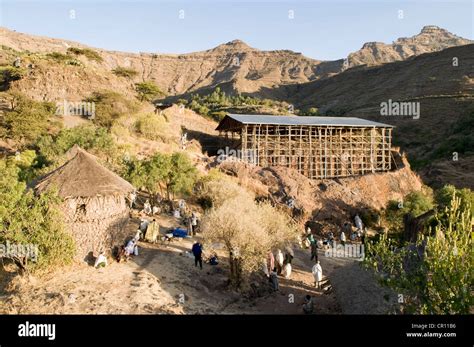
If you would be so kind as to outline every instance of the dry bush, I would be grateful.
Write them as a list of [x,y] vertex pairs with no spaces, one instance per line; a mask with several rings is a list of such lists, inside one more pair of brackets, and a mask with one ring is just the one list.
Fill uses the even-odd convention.
[[235,287],[242,287],[251,273],[260,269],[267,255],[272,249],[279,248],[296,240],[298,232],[290,218],[267,203],[257,203],[252,194],[229,179],[222,179],[208,182],[204,185],[207,193],[212,194],[213,207],[207,211],[203,218],[202,227],[205,244],[223,244],[228,253],[230,269],[230,283]]
[[148,114],[139,115],[137,120],[135,123],[135,128],[137,132],[142,136],[150,140],[163,140],[165,143],[168,137],[167,134],[169,129],[166,121],[163,116],[158,116],[152,113],[146,113]]

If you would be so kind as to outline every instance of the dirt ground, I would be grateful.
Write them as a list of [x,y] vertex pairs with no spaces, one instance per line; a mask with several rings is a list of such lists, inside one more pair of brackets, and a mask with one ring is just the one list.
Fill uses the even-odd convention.
[[[356,260],[326,257],[321,249],[319,255],[324,275],[328,277],[334,289],[329,295],[314,287],[309,250],[296,248],[291,279],[279,278],[280,292],[272,292],[265,280],[257,284],[259,295],[248,297],[231,290],[226,285],[228,267],[226,260],[221,255],[219,266],[212,266],[205,263],[202,270],[194,266],[194,260],[188,253],[197,237],[177,240],[169,245],[140,243],[139,254],[126,263],[120,263],[110,260],[109,266],[99,269],[83,264],[73,266],[40,278],[17,278],[10,283],[0,297],[0,313],[13,314],[302,314],[302,305],[305,295],[313,296],[315,304],[315,314],[386,313],[391,303],[385,299],[390,293],[378,286],[370,274],[361,268]],[[160,216],[159,221],[163,231],[178,224],[174,218]],[[132,222],[131,229],[137,228]]]

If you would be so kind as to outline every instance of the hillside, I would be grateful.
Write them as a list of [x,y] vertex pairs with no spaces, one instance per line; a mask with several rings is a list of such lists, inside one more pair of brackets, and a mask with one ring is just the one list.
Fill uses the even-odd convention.
[[404,60],[412,56],[439,51],[451,47],[464,45],[473,43],[473,41],[459,37],[443,29],[436,26],[424,26],[419,34],[406,38],[400,38],[396,40],[391,44],[387,44],[379,42],[371,42],[365,43],[361,49],[348,55],[348,67],[352,67],[362,65],[378,65],[391,62]]
[[[50,62],[45,66],[38,62],[38,70],[31,76],[34,81],[24,88],[37,96],[43,89],[50,98],[68,98],[83,97],[86,91],[92,87],[99,88],[107,88],[111,85],[123,93],[130,92],[131,82],[146,80],[153,80],[167,95],[176,96],[192,92],[207,92],[220,85],[222,90],[232,93],[246,93],[262,97],[283,99],[288,96],[284,89],[274,88],[278,86],[312,81],[329,77],[339,73],[348,67],[358,66],[362,64],[380,64],[405,59],[409,56],[438,51],[448,47],[467,44],[470,40],[462,39],[444,30],[430,26],[422,29],[421,33],[410,38],[399,38],[393,45],[367,43],[358,51],[350,54],[347,58],[348,65],[344,66],[344,59],[332,61],[320,61],[289,50],[263,51],[251,47],[238,39],[205,51],[184,54],[134,53],[119,52],[93,48],[101,57],[102,61],[91,61],[82,57],[77,57],[84,66],[80,70],[76,66],[60,67]],[[10,53],[9,60],[16,55],[44,57],[45,54],[55,52],[65,54],[70,47],[90,48],[80,43],[19,33],[0,27],[1,58]],[[133,79],[118,78],[110,72],[117,67],[124,67],[136,71],[137,75]],[[14,50],[6,53],[6,47]]]
[[[374,67],[359,67],[348,70],[329,79],[286,87],[286,93],[293,95],[290,99],[296,106],[304,108],[317,107],[321,113],[328,115],[355,116],[392,124],[396,126],[394,133],[394,144],[408,152],[410,160],[416,169],[420,169],[427,182],[439,185],[444,180],[459,186],[474,187],[472,155],[474,151],[471,138],[474,103],[474,77],[472,67],[474,63],[474,44],[446,49],[440,52],[424,54],[407,60]],[[419,120],[409,116],[380,116],[380,104],[389,101],[411,101],[420,103],[420,115]],[[451,154],[456,151],[459,153],[459,162],[453,162]],[[453,66],[453,57],[458,58],[459,66]],[[440,175],[440,169],[445,175]]]
[[[146,80],[154,81],[172,101],[195,92],[207,93],[218,87],[230,94],[240,93],[293,103],[297,108],[305,110],[316,106],[322,114],[360,117],[395,124],[394,143],[407,152],[414,168],[420,172],[427,183],[437,185],[447,182],[462,186],[474,187],[474,181],[470,174],[474,170],[472,156],[472,142],[469,138],[470,121],[473,95],[473,45],[466,40],[437,27],[427,26],[416,36],[398,39],[392,44],[366,43],[362,49],[349,55],[347,61],[350,66],[347,70],[343,59],[334,61],[318,61],[288,50],[262,51],[251,47],[238,39],[205,51],[178,55],[142,53],[138,54],[92,49],[79,43],[18,33],[0,27],[0,65],[9,66],[19,57],[25,76],[12,84],[18,90],[36,100],[60,101],[64,100],[77,101],[90,97],[96,91],[112,90],[130,99],[136,99],[134,83]],[[416,120],[409,117],[392,117],[388,120],[380,116],[380,103],[388,100],[421,102],[421,118]],[[119,66],[135,72],[134,76],[120,76],[113,72]],[[70,48],[89,50],[92,55],[69,53]],[[451,160],[453,151],[461,154],[457,163]],[[453,66],[453,58],[458,58],[458,66]]]

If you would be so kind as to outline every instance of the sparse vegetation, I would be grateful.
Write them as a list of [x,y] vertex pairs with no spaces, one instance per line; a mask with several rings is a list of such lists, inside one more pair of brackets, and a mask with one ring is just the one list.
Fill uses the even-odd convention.
[[167,140],[168,123],[166,121],[164,117],[157,115],[153,113],[148,113],[146,114],[138,115],[137,120],[135,123],[135,128],[138,134],[150,140],[160,140],[166,142]]
[[257,113],[261,110],[266,110],[262,113],[277,114],[288,114],[288,104],[268,99],[261,99],[244,95],[232,96],[228,95],[218,87],[212,93],[205,95],[193,94],[189,100],[184,99],[180,99],[179,103],[184,105],[202,116],[208,117],[216,121],[220,121],[230,111],[237,113]]
[[298,115],[301,116],[320,116],[319,111],[316,107],[312,107],[308,109],[303,111],[298,112]]
[[95,124],[108,128],[112,126],[116,120],[123,116],[129,115],[138,111],[139,107],[138,103],[135,101],[127,98],[121,94],[113,91],[99,91],[94,93],[83,101],[95,103],[95,116],[93,120]]
[[30,99],[20,94],[15,94],[13,103],[14,108],[6,112],[0,127],[3,128],[3,136],[14,140],[23,145],[30,144],[49,131],[60,127],[59,122],[54,118],[56,109],[55,104],[48,102],[38,102]]
[[99,53],[93,50],[88,48],[83,48],[71,47],[66,50],[70,54],[78,55],[82,55],[86,57],[87,59],[92,60],[98,62],[102,62],[103,60]]
[[212,201],[212,207],[205,214],[202,225],[204,242],[209,245],[216,243],[223,244],[228,254],[230,269],[229,281],[232,286],[238,288],[245,288],[249,276],[263,267],[268,252],[277,247],[281,248],[296,240],[298,232],[288,216],[266,203],[257,203],[253,195],[244,189],[228,179],[220,179],[216,181],[212,180],[204,183],[202,194],[208,196],[208,201]]
[[86,150],[96,153],[101,153],[112,159],[116,156],[118,150],[113,138],[106,128],[96,126],[92,124],[88,124],[68,129],[62,129],[58,134],[53,136],[48,134],[43,136],[37,141],[36,146],[39,151],[40,159],[44,165],[50,165],[58,162],[65,153],[75,144]]
[[150,81],[146,81],[144,82],[136,83],[135,85],[136,91],[138,94],[140,101],[151,101],[155,98],[159,96],[164,94],[160,89],[154,82]]
[[5,90],[9,88],[10,84],[14,81],[19,80],[24,77],[25,72],[24,69],[11,66],[0,66],[0,88],[1,90]]
[[135,77],[138,73],[136,70],[129,68],[122,67],[118,67],[112,70],[114,74],[120,77],[128,78],[131,79]]
[[423,191],[410,193],[401,201],[390,201],[385,209],[383,219],[390,233],[401,233],[403,228],[403,216],[406,214],[410,214],[416,217],[434,208],[434,203],[432,193],[429,188],[425,188]]

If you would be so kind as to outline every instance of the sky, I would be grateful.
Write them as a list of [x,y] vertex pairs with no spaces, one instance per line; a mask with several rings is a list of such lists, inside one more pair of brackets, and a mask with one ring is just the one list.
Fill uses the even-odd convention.
[[349,53],[360,49],[365,42],[374,41],[389,43],[400,37],[408,37],[419,33],[424,25],[437,25],[461,37],[474,39],[474,0],[439,1],[435,0],[409,1],[369,0],[364,1],[318,0],[262,0],[258,1],[242,0],[170,0],[162,1],[140,0],[136,1],[88,0],[64,1],[52,0],[46,1],[0,0],[0,26],[25,33],[77,41],[90,46],[112,50],[132,52],[183,53],[205,50],[235,39],[239,39],[256,48],[264,50],[287,49],[301,53],[309,57],[322,60],[332,60],[346,57]]

